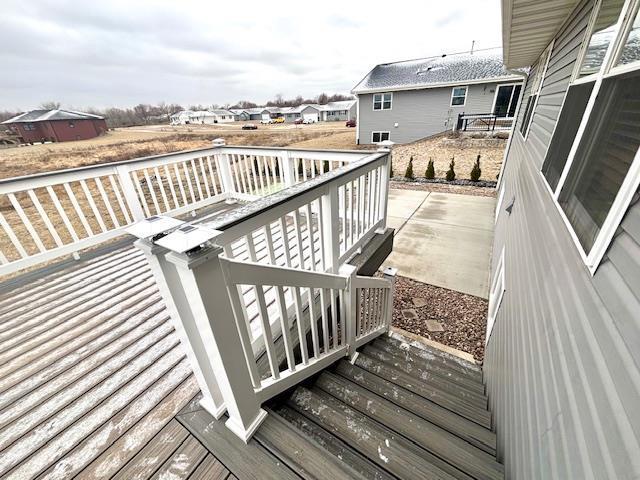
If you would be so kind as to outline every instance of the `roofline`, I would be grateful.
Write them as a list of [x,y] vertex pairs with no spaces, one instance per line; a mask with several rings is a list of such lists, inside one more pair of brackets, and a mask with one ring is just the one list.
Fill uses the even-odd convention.
[[363,94],[385,92],[395,91],[416,90],[439,88],[448,87],[479,84],[490,83],[496,83],[505,81],[520,80],[526,79],[526,73],[518,76],[517,74],[506,76],[472,80],[453,82],[443,82],[439,83],[410,86],[382,88],[360,89],[355,89],[351,90],[351,93],[356,95]]

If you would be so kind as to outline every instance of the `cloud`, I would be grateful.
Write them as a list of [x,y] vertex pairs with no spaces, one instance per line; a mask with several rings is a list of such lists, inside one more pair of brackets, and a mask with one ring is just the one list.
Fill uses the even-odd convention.
[[264,101],[279,93],[291,98],[296,95],[313,96],[322,91],[347,93],[368,70],[378,63],[466,50],[475,39],[477,49],[500,45],[500,14],[498,1],[460,0],[453,8],[442,2],[399,1],[391,8],[379,2],[349,2],[330,0],[310,5],[299,0],[226,2],[151,0],[111,0],[107,2],[86,2],[78,0],[4,0],[3,5],[3,25],[0,31],[0,61],[4,67],[0,80],[0,109],[33,108],[44,99],[56,99],[66,105],[103,107],[129,105],[142,102],[223,103],[244,99]]

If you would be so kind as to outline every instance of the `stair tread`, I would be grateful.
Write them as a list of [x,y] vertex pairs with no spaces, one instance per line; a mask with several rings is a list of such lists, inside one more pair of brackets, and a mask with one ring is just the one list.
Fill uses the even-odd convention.
[[336,368],[336,373],[349,380],[389,400],[395,404],[410,411],[424,419],[454,434],[490,454],[495,456],[496,446],[496,436],[494,432],[406,389],[346,361],[341,361]]
[[273,454],[278,457],[303,478],[308,479],[326,480],[343,479],[365,479],[360,474],[354,471],[345,462],[336,462],[334,457],[310,438],[305,436],[291,424],[272,410],[268,410],[268,415],[256,433],[254,437],[259,443]]
[[437,389],[455,396],[467,403],[482,408],[486,408],[488,400],[484,394],[477,391],[471,390],[465,386],[455,381],[455,377],[445,377],[435,373],[431,370],[413,362],[409,362],[397,355],[379,349],[373,345],[367,345],[363,350],[364,353],[370,356],[388,364],[394,368],[402,371],[416,380],[431,385]]
[[266,479],[283,480],[298,480],[301,478],[275,457],[261,445],[253,439],[246,444],[224,425],[227,417],[217,421],[204,409],[180,415],[177,420],[193,435],[238,478],[249,480],[262,480]]
[[482,371],[480,366],[453,355],[437,348],[432,347],[424,343],[418,342],[394,333],[393,336],[384,335],[377,339],[389,344],[396,348],[407,351],[420,358],[445,365],[449,368],[460,371],[462,373],[467,375],[472,378],[475,378],[482,382]]
[[364,478],[376,480],[395,480],[395,477],[365,457],[318,424],[286,405],[284,405],[278,408],[277,413],[284,419],[307,436],[311,438],[319,445],[332,455],[334,462],[343,462]]
[[422,352],[424,356],[419,356],[411,350],[409,345],[400,348],[393,344],[377,338],[372,344],[375,348],[384,351],[403,361],[417,366],[420,368],[431,372],[468,389],[481,395],[485,395],[485,387],[480,378],[476,375],[453,368],[449,365],[434,360],[434,356],[429,356],[428,352]]
[[[385,426],[398,434],[402,435],[461,471],[469,474],[474,478],[485,480],[499,480],[503,478],[502,466],[498,463],[492,455],[472,445],[459,437],[405,409],[341,376],[325,371],[321,375],[316,382],[315,386],[352,408]],[[455,470],[448,473],[456,474]]]
[[483,426],[487,428],[491,428],[491,413],[487,409],[472,405],[449,393],[442,391],[433,385],[418,379],[388,364],[370,356],[365,353],[360,353],[355,362],[356,365],[433,402]]
[[408,440],[318,389],[310,390],[304,387],[298,387],[289,400],[289,404],[296,410],[315,421],[383,468],[402,480],[421,478],[437,479],[472,478],[461,473],[455,476],[442,469],[451,466]]

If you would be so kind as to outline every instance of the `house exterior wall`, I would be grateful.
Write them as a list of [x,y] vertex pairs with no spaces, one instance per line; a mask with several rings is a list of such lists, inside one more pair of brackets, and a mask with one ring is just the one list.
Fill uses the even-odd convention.
[[[84,120],[60,120],[35,122],[28,124],[34,126],[34,130],[25,130],[25,123],[20,123],[12,124],[27,143],[41,142],[43,140],[60,142],[89,139],[96,137],[107,132],[108,128],[105,120],[97,119],[93,120],[88,119]],[[73,123],[73,128],[69,125]]]
[[[492,278],[496,277],[496,269],[503,246],[505,258],[505,291],[485,354],[484,377],[498,435],[498,455],[505,465],[505,479],[555,478],[640,478],[640,269],[640,202],[632,203],[601,264],[593,276],[586,267],[540,173],[547,147],[564,98],[593,5],[593,0],[584,0],[578,5],[557,36],[530,131],[525,142],[516,124],[507,158],[501,187],[504,191],[504,201],[498,213],[493,249]],[[504,207],[513,203],[511,215]]]
[[359,110],[358,127],[360,144],[371,144],[372,131],[390,131],[390,141],[398,143],[407,143],[452,129],[455,125],[459,113],[489,113],[492,108],[498,83],[481,84],[469,85],[465,105],[461,106],[451,106],[452,87],[432,88],[428,89],[399,91],[393,92],[392,109],[373,111],[373,94],[358,94]]

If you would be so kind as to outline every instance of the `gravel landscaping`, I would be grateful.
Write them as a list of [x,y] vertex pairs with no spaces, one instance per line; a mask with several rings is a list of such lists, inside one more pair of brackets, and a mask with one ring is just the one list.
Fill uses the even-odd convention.
[[426,284],[401,276],[396,276],[393,318],[393,325],[410,332],[470,354],[478,361],[482,361],[484,354],[484,341],[488,302],[481,298]]

